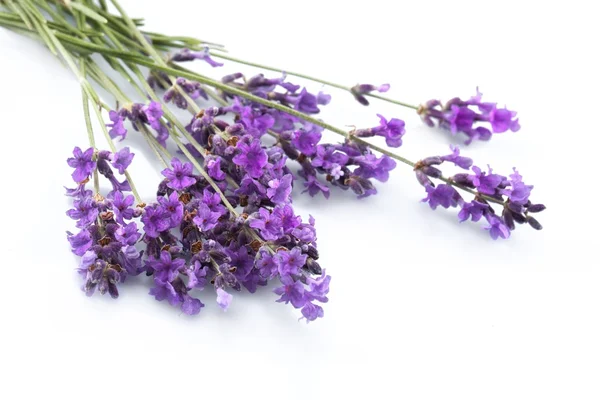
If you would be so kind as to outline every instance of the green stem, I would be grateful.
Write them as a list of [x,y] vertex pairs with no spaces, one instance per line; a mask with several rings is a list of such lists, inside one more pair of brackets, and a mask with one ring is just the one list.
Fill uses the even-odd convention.
[[142,135],[157,158],[164,168],[170,168],[169,164],[163,157],[163,156],[159,150],[161,150],[169,161],[172,157],[168,151],[158,144],[155,138],[148,131],[145,126],[137,126],[142,131]]
[[[97,94],[86,79],[85,75],[81,73],[71,55],[57,38],[53,31],[49,30],[45,24],[39,21],[44,17],[33,14],[32,19],[38,22],[39,29],[45,31],[49,39],[63,58],[69,67],[79,80],[83,92],[87,97],[92,98],[97,105],[101,105]],[[101,127],[101,129],[113,153],[117,151],[117,150],[109,134],[105,124],[101,112],[98,107],[92,107],[97,117]],[[141,199],[133,181],[129,173],[125,170],[125,175],[131,187],[133,195],[138,203],[142,203]],[[27,2],[32,7],[31,3]]]
[[[82,99],[84,116],[90,147],[94,148],[94,158],[98,158],[96,152],[97,152],[93,130],[89,110],[89,98],[85,90],[82,89]],[[94,190],[94,194],[99,194],[100,191],[98,171],[96,167],[93,172]],[[81,62],[81,73],[85,76],[85,63]]]
[[[235,209],[218,186],[214,181],[197,161],[176,135],[172,135],[173,140],[194,166],[207,181],[219,196],[224,204],[235,217],[239,215]],[[166,63],[158,53],[147,41],[134,23],[121,6],[117,0],[110,0],[117,9],[133,34],[157,63],[167,68]],[[199,150],[201,149],[201,154],[206,154],[205,151],[178,121],[172,114],[166,105],[163,110],[167,116],[171,119],[186,138],[191,143]],[[143,86],[147,86],[146,81],[137,68],[133,73],[137,75]],[[153,90],[149,87],[145,87],[151,97],[156,97]],[[170,79],[175,82],[173,78]]]

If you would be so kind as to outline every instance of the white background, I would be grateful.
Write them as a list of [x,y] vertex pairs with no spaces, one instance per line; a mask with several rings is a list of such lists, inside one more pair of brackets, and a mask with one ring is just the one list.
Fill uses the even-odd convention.
[[[322,264],[333,277],[324,319],[310,325],[297,321],[298,312],[277,302],[270,290],[236,296],[228,313],[220,312],[209,290],[201,295],[207,306],[193,318],[147,296],[148,286],[141,278],[124,286],[120,299],[84,296],[64,232],[74,226],[64,213],[69,206],[62,187],[71,183],[66,159],[74,145],[87,146],[78,83],[40,44],[0,29],[2,209],[0,398],[37,398],[182,398],[341,399],[345,398],[462,399],[600,399],[600,276],[597,259],[597,184],[599,63],[597,57],[598,25],[591,1],[480,1],[342,2],[312,1],[122,1],[133,16],[144,16],[150,29],[166,33],[191,35],[227,44],[231,54],[348,83],[392,83],[391,96],[416,104],[431,98],[469,97],[478,85],[488,101],[496,101],[520,112],[522,131],[494,136],[491,142],[472,145],[464,153],[506,175],[515,165],[534,188],[532,199],[549,207],[540,217],[544,231],[520,227],[509,241],[492,241],[478,224],[457,224],[455,211],[433,210],[418,201],[424,196],[410,170],[400,164],[377,196],[361,201],[335,189],[329,202],[294,193],[296,212],[316,217]],[[343,92],[330,90],[334,100],[320,115],[336,125],[376,126],[375,112],[406,119],[408,134],[399,153],[415,159],[447,152],[448,136],[425,127],[411,111],[373,100],[370,109],[359,105]],[[150,154],[132,137],[136,154],[132,174],[145,198],[150,201],[160,174]],[[198,66],[215,77],[244,67],[215,70]]]

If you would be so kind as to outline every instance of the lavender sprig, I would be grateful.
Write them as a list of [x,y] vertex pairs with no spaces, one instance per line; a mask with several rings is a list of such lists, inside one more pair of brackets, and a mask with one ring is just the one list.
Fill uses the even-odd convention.
[[[458,216],[461,223],[470,219],[475,223],[483,218],[488,222],[487,230],[495,241],[498,237],[505,239],[510,238],[510,232],[516,228],[516,224],[528,224],[536,230],[541,230],[542,226],[531,214],[539,213],[545,209],[544,204],[534,204],[529,199],[533,186],[524,184],[522,177],[515,168],[513,173],[508,177],[493,173],[492,167],[488,167],[488,172],[484,172],[481,168],[472,165],[473,161],[469,158],[461,156],[458,147],[451,148],[453,152],[449,155],[428,157],[416,163],[414,168],[418,182],[425,187],[427,195],[422,202],[427,202],[433,210],[439,206],[446,208],[460,207]],[[466,170],[470,169],[473,173],[458,173],[448,179],[443,177],[440,166],[445,163],[449,163]],[[462,189],[467,189],[475,195],[472,201],[465,201],[456,189],[456,185]],[[497,215],[493,207],[494,203],[502,206],[501,214]],[[431,179],[440,179],[445,182],[436,186]]]
[[[67,211],[67,215],[76,221],[76,226],[81,230],[77,233],[67,232],[73,253],[81,257],[81,262],[78,270],[84,279],[83,289],[88,296],[92,295],[97,288],[101,294],[109,293],[114,299],[119,296],[117,285],[125,281],[127,276],[135,276],[140,272],[142,255],[134,246],[141,237],[135,220],[142,214],[142,204],[133,209],[134,196],[125,194],[132,189],[126,178],[122,181],[115,177],[115,171],[122,176],[131,162],[133,155],[127,147],[116,153],[105,151],[95,152],[93,148],[82,151],[79,147],[75,147],[72,158],[67,159],[68,165],[74,168],[72,175],[77,187],[73,189],[67,189],[67,195],[73,197],[73,208]],[[113,188],[106,197],[85,188],[91,176],[98,173],[105,177]]]

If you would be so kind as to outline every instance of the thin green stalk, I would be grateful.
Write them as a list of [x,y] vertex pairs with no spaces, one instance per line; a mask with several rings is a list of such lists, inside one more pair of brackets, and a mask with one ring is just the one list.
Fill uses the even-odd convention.
[[[199,164],[183,143],[179,140],[178,135],[175,134],[170,136],[183,153],[206,180],[220,197],[226,207],[231,211],[233,215],[237,216],[238,214],[235,209],[218,186],[206,172],[203,167]],[[145,87],[147,84],[140,71],[136,68],[134,72]],[[180,125],[177,120],[170,112],[166,106],[164,108],[165,115],[170,115],[173,119],[172,121],[179,125]],[[156,98],[154,92],[148,87],[146,87],[151,97],[154,96],[157,102],[161,100]],[[184,126],[179,126],[180,131],[187,133]],[[122,100],[129,101],[125,96]],[[105,82],[110,82],[107,78]],[[204,150],[201,146],[200,149]]]
[[[45,24],[39,23],[39,19],[44,17],[43,16],[34,14],[32,20],[38,20],[40,30],[46,32],[49,39],[63,58],[69,67],[79,80],[80,84],[85,95],[91,98],[100,106],[100,102],[98,96],[77,66],[71,55],[57,38],[54,32],[48,29]],[[101,127],[101,129],[110,147],[112,152],[116,152],[117,150],[109,134],[100,110],[96,107],[92,107],[97,117]],[[133,195],[138,203],[142,202],[134,183],[129,173],[125,170],[125,175],[131,187]],[[24,1],[32,7],[34,6],[28,1]]]
[[159,150],[160,148],[164,152],[166,157],[170,160],[172,158],[169,152],[157,143],[155,138],[145,128],[142,124],[142,127],[138,126],[138,128],[142,131],[142,135],[157,158],[164,168],[170,168],[169,164],[163,157],[163,156]]
[[[90,147],[94,149],[94,158],[98,157],[97,156],[97,151],[89,110],[89,98],[85,90],[82,87],[82,100],[84,116]],[[98,170],[94,169],[93,173],[94,189],[94,193],[98,194],[100,192]],[[85,64],[81,62],[81,73],[85,76]]]
[[5,0],[4,2],[6,3],[8,7],[16,13],[30,30],[34,30],[33,24],[31,21],[29,17],[21,7],[13,2],[12,0]]

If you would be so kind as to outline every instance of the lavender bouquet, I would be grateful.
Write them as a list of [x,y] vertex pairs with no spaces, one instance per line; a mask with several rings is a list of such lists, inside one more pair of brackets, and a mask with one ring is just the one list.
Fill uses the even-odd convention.
[[[519,130],[516,113],[482,101],[480,92],[469,100],[452,99],[445,104],[433,99],[418,107],[381,96],[390,86],[361,84],[350,87],[234,58],[220,45],[188,37],[170,36],[141,30],[142,20],[130,18],[117,0],[110,0],[117,12],[111,13],[105,1],[83,1],[3,0],[0,25],[37,38],[65,62],[81,83],[89,149],[75,148],[67,162],[73,169],[74,187],[66,190],[73,199],[73,208],[67,212],[80,231],[67,234],[73,252],[80,257],[84,292],[118,295],[118,285],[129,276],[145,274],[154,282],[150,294],[160,301],[166,300],[187,314],[197,314],[204,306],[194,293],[212,285],[219,306],[228,309],[234,292],[244,288],[252,293],[275,278],[281,283],[275,290],[280,302],[291,303],[308,322],[322,317],[331,279],[318,263],[315,222],[310,216],[307,223],[295,214],[290,197],[294,181],[299,179],[310,196],[322,195],[329,198],[333,187],[354,192],[360,199],[377,193],[374,181],[385,182],[398,162],[412,169],[430,207],[457,208],[459,220],[484,221],[492,239],[507,238],[519,223],[540,230],[542,226],[532,215],[546,208],[529,200],[533,186],[526,184],[516,169],[508,177],[476,166],[454,146],[449,154],[412,161],[364,139],[381,136],[389,148],[401,147],[406,125],[401,119],[379,116],[379,126],[344,130],[315,117],[332,99],[324,92],[314,93],[288,80],[288,75],[311,80],[349,92],[362,104],[369,105],[368,96],[415,109],[427,124],[467,135],[468,141],[489,139],[493,133]],[[144,204],[127,169],[135,156],[127,147],[115,148],[132,133],[143,137],[151,153],[164,168],[154,201]],[[197,60],[208,68],[218,68],[223,60],[281,72],[278,76],[230,74],[217,80],[184,68],[181,64]],[[91,122],[90,108],[100,122],[109,150],[97,149]],[[92,85],[92,80],[113,97],[114,107],[103,101]],[[324,130],[341,135],[339,143],[322,143]],[[189,118],[178,118],[168,104],[189,112]],[[111,191],[100,193],[100,175],[110,184]],[[444,174],[441,166],[457,167],[465,172]],[[135,100],[126,96],[125,84],[139,95]],[[122,79],[113,81],[106,69],[117,73]]]

